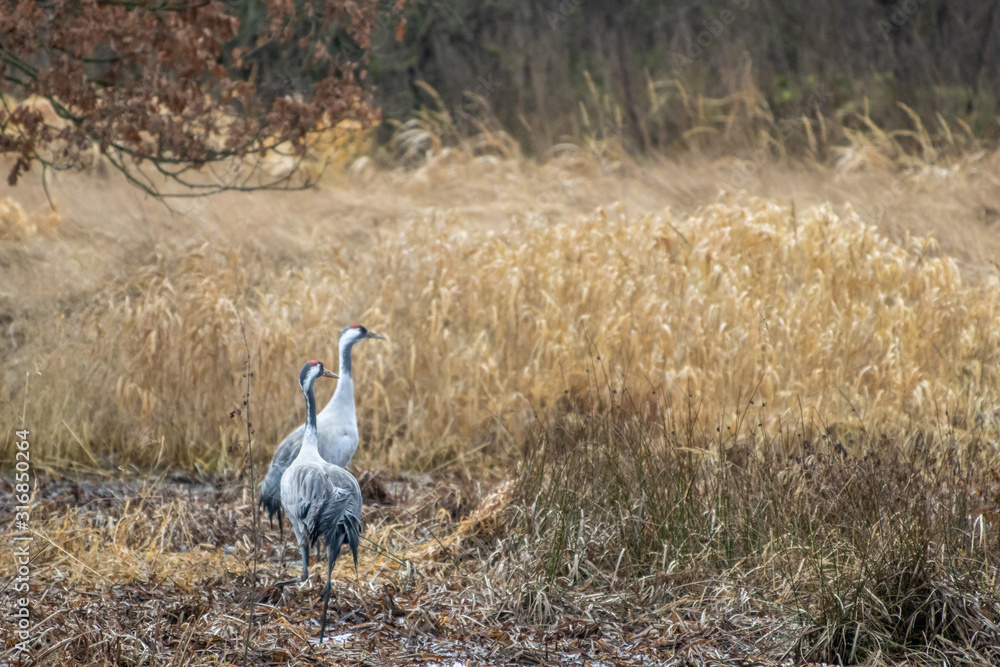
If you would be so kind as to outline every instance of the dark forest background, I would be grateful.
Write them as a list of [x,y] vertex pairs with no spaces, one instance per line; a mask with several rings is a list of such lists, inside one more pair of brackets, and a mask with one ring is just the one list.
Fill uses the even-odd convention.
[[[485,2],[433,0],[409,3],[403,10],[382,9],[369,68],[385,120],[406,119],[417,107],[435,104],[417,82],[422,80],[436,90],[457,123],[471,122],[486,108],[529,154],[543,151],[568,135],[618,133],[625,145],[639,152],[690,146],[706,121],[719,120],[731,136],[742,134],[751,143],[760,122],[779,128],[817,114],[849,123],[868,101],[867,115],[880,128],[912,127],[905,104],[930,127],[940,128],[938,118],[963,122],[980,138],[995,138],[1000,74],[1000,3],[977,0],[716,0],[607,3],[594,0],[492,0]],[[397,27],[400,19],[405,19],[405,33]],[[737,114],[740,127],[732,127]]]

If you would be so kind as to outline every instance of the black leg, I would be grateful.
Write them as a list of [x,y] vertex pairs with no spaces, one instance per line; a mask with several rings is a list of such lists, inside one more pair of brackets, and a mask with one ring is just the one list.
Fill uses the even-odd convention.
[[332,582],[331,578],[334,562],[334,558],[328,558],[328,568],[327,583],[323,590],[323,610],[321,623],[320,644],[323,641],[327,619],[327,614]]
[[283,526],[283,522],[281,513],[279,511],[278,515],[279,529],[279,542],[280,546],[279,550],[280,556],[280,562],[283,569],[285,563],[284,558]]

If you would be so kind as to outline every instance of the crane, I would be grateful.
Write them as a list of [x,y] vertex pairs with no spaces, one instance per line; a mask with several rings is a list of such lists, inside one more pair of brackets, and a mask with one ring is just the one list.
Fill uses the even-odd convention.
[[322,643],[325,630],[331,587],[332,570],[343,545],[349,545],[357,569],[357,557],[360,538],[362,498],[358,482],[348,471],[321,458],[318,447],[317,422],[313,384],[318,377],[338,377],[333,373],[325,369],[319,361],[310,360],[304,365],[299,375],[299,382],[306,400],[307,416],[298,453],[281,477],[280,488],[281,504],[291,523],[302,554],[302,573],[300,577],[278,582],[277,586],[303,582],[308,578],[309,551],[318,541],[326,547],[328,565],[327,582],[323,590],[323,608],[320,637]]
[[[340,357],[339,380],[333,396],[317,417],[318,450],[322,459],[341,467],[346,467],[356,451],[359,440],[351,365],[352,348],[358,342],[368,339],[386,339],[381,335],[370,331],[360,324],[353,324],[343,329],[339,337],[339,351]],[[273,527],[273,516],[278,515],[280,536],[283,540],[280,492],[282,475],[299,453],[304,433],[304,425],[300,425],[279,444],[270,463],[268,471],[262,483],[259,504],[268,511],[269,523]]]

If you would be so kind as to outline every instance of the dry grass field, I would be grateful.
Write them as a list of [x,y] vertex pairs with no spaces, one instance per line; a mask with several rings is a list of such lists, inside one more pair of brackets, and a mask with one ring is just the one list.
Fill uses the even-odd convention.
[[[173,212],[101,171],[56,175],[50,184],[52,211],[39,184],[26,183],[0,199],[0,461],[12,471],[19,427],[31,429],[31,467],[39,475],[31,521],[33,650],[38,664],[439,664],[983,664],[1000,661],[1000,491],[997,407],[1000,402],[1000,154],[977,150],[917,161],[860,140],[828,164],[690,156],[641,164],[592,147],[565,147],[545,161],[443,148],[411,170],[381,171],[364,159],[308,192],[232,194],[172,202]],[[253,423],[252,456],[258,480],[277,441],[304,418],[295,372],[307,357],[335,366],[337,333],[355,320],[389,337],[355,350],[361,446],[354,463],[366,480],[365,546],[357,577],[345,563],[335,570],[335,640],[315,645],[320,582],[278,593],[277,530],[266,530],[256,558],[246,423]],[[0,563],[4,583],[17,574],[12,557]],[[250,601],[257,603],[245,657]],[[5,625],[5,649],[18,641]]]

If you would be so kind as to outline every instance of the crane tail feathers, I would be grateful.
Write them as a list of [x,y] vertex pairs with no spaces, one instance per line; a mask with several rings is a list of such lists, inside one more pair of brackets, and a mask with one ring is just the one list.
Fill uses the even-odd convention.
[[266,510],[268,514],[269,524],[273,529],[273,518],[277,516],[280,529],[282,518],[282,510],[280,498],[280,486],[278,495],[268,493],[266,488],[262,488],[259,503],[260,508]]
[[360,517],[350,513],[345,513],[328,528],[325,537],[325,542],[331,562],[335,562],[339,555],[342,546],[346,545],[350,548],[355,567],[358,565],[358,551],[360,543]]

